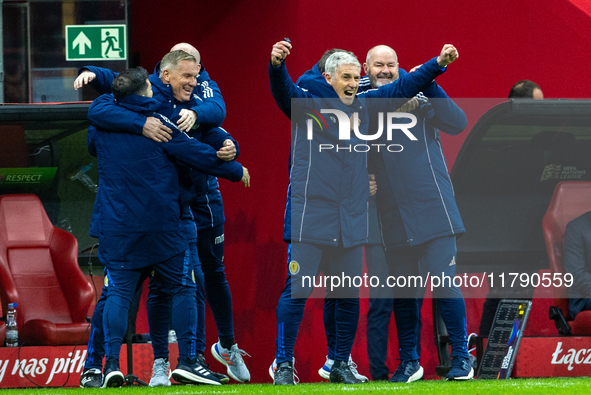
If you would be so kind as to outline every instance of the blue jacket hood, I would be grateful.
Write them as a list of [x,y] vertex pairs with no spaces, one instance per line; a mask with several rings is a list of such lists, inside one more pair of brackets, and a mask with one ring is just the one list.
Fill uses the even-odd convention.
[[338,96],[330,84],[327,83],[324,76],[323,76],[318,67],[318,62],[311,69],[307,71],[301,76],[297,79],[296,85],[302,88],[307,90],[314,95],[319,97],[330,98],[334,98]]
[[152,116],[158,109],[160,105],[160,102],[152,98],[147,97],[138,95],[129,95],[120,100],[115,100],[118,104],[132,111],[140,113],[147,116]]

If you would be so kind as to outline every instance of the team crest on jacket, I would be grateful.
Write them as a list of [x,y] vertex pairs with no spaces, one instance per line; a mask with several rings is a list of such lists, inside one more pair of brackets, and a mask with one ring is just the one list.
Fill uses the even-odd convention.
[[291,275],[296,275],[300,270],[300,266],[298,262],[296,261],[290,261],[289,266],[289,271]]

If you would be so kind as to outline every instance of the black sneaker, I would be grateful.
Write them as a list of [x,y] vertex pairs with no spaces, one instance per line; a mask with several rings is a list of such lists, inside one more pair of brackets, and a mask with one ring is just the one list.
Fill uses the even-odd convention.
[[354,374],[351,370],[350,365],[345,361],[335,361],[330,372],[330,382],[334,383],[355,384],[362,383],[362,381],[356,378]]
[[225,384],[229,382],[229,377],[223,374],[212,371],[209,368],[209,364],[207,364],[205,358],[203,354],[198,354],[197,358],[199,363],[206,369],[223,384]]
[[80,378],[80,388],[101,388],[102,384],[102,373],[100,369],[94,368],[84,370]]
[[405,383],[409,383],[422,379],[424,371],[417,360],[402,360],[393,376],[389,380],[390,382]]
[[176,369],[172,373],[172,378],[182,384],[200,384],[221,385],[221,382],[209,370],[204,368],[198,361],[196,357],[195,359],[187,361],[179,362]]
[[287,362],[280,363],[274,371],[273,376],[274,381],[274,385],[295,385],[294,376],[294,372],[293,365],[286,361]]
[[115,359],[111,359],[106,361],[104,371],[104,377],[103,381],[102,388],[106,388],[121,387],[125,381],[125,377],[120,370],[119,365],[119,360]]
[[452,366],[446,377],[447,380],[454,380],[459,381],[472,379],[474,375],[474,370],[471,365],[469,358],[466,358],[461,356],[457,356],[452,359]]

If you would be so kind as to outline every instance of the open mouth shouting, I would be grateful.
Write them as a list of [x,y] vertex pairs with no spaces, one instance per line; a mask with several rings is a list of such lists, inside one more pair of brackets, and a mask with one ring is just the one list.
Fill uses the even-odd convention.
[[342,101],[347,105],[351,105],[353,102],[355,98],[355,96],[357,92],[357,87],[353,88],[349,87],[344,89],[343,90],[341,95],[339,95]]

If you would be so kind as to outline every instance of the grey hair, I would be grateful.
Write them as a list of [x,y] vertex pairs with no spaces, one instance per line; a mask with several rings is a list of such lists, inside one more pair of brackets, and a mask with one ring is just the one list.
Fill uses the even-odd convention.
[[330,75],[334,75],[338,67],[342,65],[349,64],[357,66],[361,71],[361,66],[356,56],[351,53],[347,52],[336,52],[327,59],[325,67],[325,73]]
[[197,63],[196,58],[192,55],[182,50],[176,50],[170,52],[163,57],[160,64],[160,69],[159,76],[162,77],[164,70],[169,70],[170,72],[174,72],[179,68],[179,63],[183,60],[188,60]]

